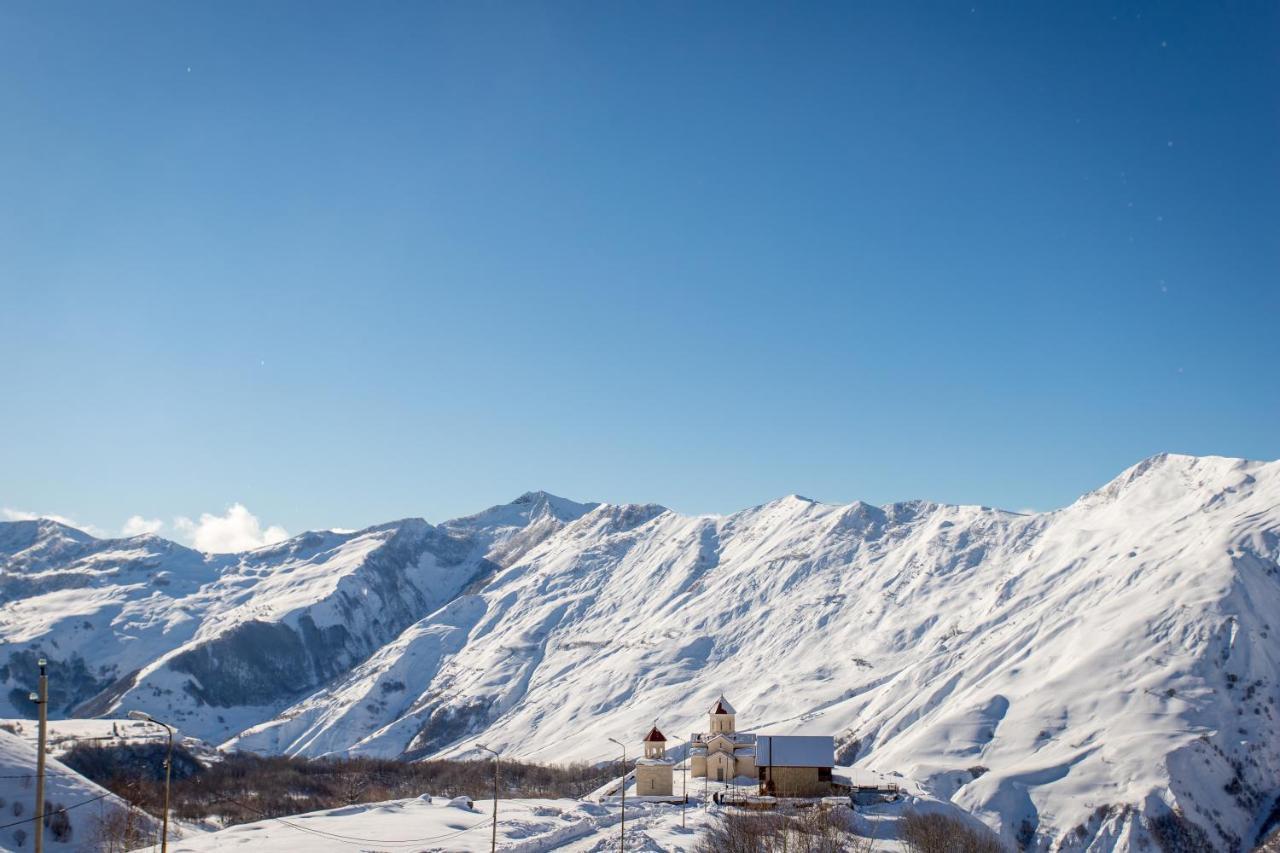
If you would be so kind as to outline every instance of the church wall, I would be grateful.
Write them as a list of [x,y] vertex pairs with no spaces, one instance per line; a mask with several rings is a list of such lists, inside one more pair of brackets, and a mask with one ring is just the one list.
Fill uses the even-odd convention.
[[713,780],[719,780],[718,771],[723,769],[723,781],[731,781],[736,775],[736,768],[734,760],[729,753],[717,752],[709,755],[706,762],[706,776]]
[[634,770],[636,782],[636,794],[642,796],[671,796],[673,792],[673,767],[669,763],[660,765],[637,765]]

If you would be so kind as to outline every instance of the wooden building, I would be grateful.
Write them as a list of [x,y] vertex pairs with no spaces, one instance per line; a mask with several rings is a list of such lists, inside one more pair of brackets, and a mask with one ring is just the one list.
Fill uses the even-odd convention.
[[785,735],[756,734],[755,761],[761,795],[781,797],[819,797],[831,793],[834,758],[834,740],[833,736]]

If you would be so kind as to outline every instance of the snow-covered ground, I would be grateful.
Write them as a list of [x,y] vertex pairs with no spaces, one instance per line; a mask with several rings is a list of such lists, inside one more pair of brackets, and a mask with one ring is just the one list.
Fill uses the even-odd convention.
[[[491,843],[492,801],[478,801],[473,808],[463,807],[444,798],[426,796],[422,798],[348,807],[238,826],[171,844],[170,849],[176,852],[251,850],[266,853],[293,853],[302,846],[311,851],[349,851],[354,849],[434,851],[488,851]],[[498,847],[508,851],[588,850],[611,830],[615,846],[621,807],[570,800],[499,800]],[[673,832],[658,815],[675,807],[628,803],[629,836],[636,839],[635,849],[645,849],[638,841],[643,826],[649,826],[665,835]],[[682,850],[689,846],[668,846],[661,849]]]
[[[124,718],[125,719],[62,719],[48,721],[47,746],[50,755],[61,757],[77,745],[114,746],[128,744],[167,743],[167,735],[164,729],[152,723]],[[0,719],[0,728],[24,740],[34,749],[38,741],[38,724],[33,719]],[[206,742],[179,734],[175,738],[175,744],[179,744],[205,763],[219,760],[223,754]]]
[[1179,809],[1223,849],[1248,845],[1280,788],[1280,743],[1274,737],[1280,689],[1280,462],[1163,455],[1144,461],[1062,510],[1029,514],[925,502],[831,506],[792,496],[724,517],[687,517],[656,506],[578,504],[540,493],[437,527],[415,519],[348,534],[314,532],[247,554],[210,557],[152,537],[106,541],[45,521],[0,525],[0,647],[11,696],[21,696],[37,653],[50,656],[57,682],[73,693],[62,706],[115,715],[139,706],[193,734],[236,748],[304,755],[479,756],[480,741],[512,757],[551,762],[612,760],[611,737],[635,744],[656,718],[674,738],[705,729],[704,709],[723,691],[737,704],[739,729],[835,734],[841,762],[917,780],[923,792],[971,811],[1010,841],[1023,836],[1070,851],[1128,849],[1150,841],[1150,822]]
[[[95,842],[101,824],[113,813],[128,808],[117,797],[64,765],[53,757],[47,755],[46,766],[45,799],[56,809],[64,809],[71,830],[62,842],[46,829],[45,850],[66,853],[97,849]],[[30,851],[34,844],[35,786],[36,751],[33,745],[6,731],[0,731],[0,851]],[[149,824],[149,819],[144,816],[138,819]]]
[[[428,796],[328,810],[276,820],[267,820],[184,839],[170,849],[198,853],[251,850],[266,853],[293,853],[301,844],[314,851],[338,851],[361,847],[373,850],[456,851],[488,851],[491,843],[493,800],[477,800],[470,808],[456,800]],[[499,799],[497,849],[515,853],[540,853],[544,851],[609,851],[617,848],[623,828],[621,799],[615,795],[602,801],[559,799]],[[726,808],[712,803],[709,794],[748,790],[750,780],[742,779],[737,785],[689,779],[690,804],[685,806],[626,798],[626,849],[641,851],[692,851],[708,823],[717,820]],[[960,814],[954,807],[909,793],[897,803],[860,807],[855,822],[859,832],[874,840],[878,851],[898,851],[896,822],[908,808]],[[681,794],[681,776],[677,771],[675,793]]]

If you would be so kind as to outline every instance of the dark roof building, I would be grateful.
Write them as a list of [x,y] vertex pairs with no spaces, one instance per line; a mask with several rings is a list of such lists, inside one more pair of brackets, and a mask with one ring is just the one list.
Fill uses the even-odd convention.
[[829,735],[814,736],[804,735],[778,735],[758,734],[756,740],[756,766],[761,793],[778,796],[805,797],[823,796],[830,793],[834,760],[834,738]]

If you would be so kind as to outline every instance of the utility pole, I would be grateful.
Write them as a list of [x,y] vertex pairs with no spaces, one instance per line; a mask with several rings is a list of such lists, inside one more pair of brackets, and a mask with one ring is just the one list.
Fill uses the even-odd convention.
[[684,752],[684,759],[681,765],[682,773],[682,806],[681,810],[682,830],[686,828],[686,814],[688,797],[687,792],[687,771],[690,758],[690,742],[686,741]]
[[620,842],[620,853],[625,850],[625,793],[627,773],[627,767],[625,753],[625,746],[622,742],[610,737],[608,739],[621,747],[622,751],[622,773],[621,796],[621,819]]
[[46,667],[48,662],[42,658],[38,660],[39,672],[38,693],[31,693],[30,698],[38,705],[38,738],[36,796],[34,837],[35,853],[42,853],[44,836],[45,770],[46,757],[48,682]]
[[[772,753],[772,736],[768,736],[768,763],[766,766],[766,783],[765,794],[769,796],[776,796],[776,790],[773,779],[773,768],[775,759]],[[757,750],[757,761],[758,759],[758,748]]]
[[165,782],[163,804],[161,853],[167,853],[167,834],[170,806],[170,784],[171,776],[174,729],[169,725],[154,718],[145,712],[138,710],[128,712],[129,718],[162,726],[167,731],[168,743],[164,765],[165,773]]
[[491,853],[496,853],[496,843],[497,821],[499,786],[499,756],[498,752],[482,744],[477,744],[478,748],[490,753],[494,756],[494,786],[493,809],[493,819],[491,841]]

